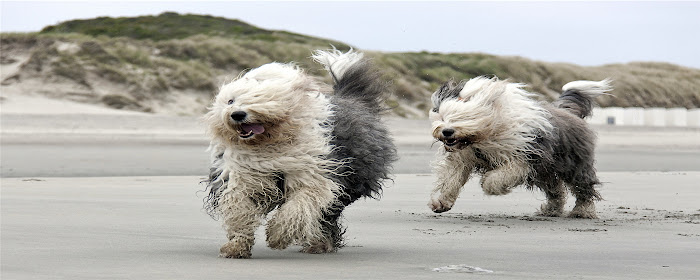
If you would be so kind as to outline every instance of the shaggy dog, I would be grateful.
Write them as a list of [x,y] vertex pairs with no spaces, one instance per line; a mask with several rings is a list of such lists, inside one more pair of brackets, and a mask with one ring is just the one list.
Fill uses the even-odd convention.
[[432,95],[433,108],[430,114],[434,138],[443,143],[444,157],[434,166],[438,177],[429,206],[436,213],[446,212],[452,208],[462,188],[474,172],[481,175],[480,185],[487,195],[503,195],[509,193],[516,186],[524,184],[531,188],[537,187],[546,194],[547,199],[538,214],[546,216],[562,216],[568,189],[576,199],[575,206],[568,216],[579,218],[596,218],[594,201],[602,199],[594,187],[600,184],[594,168],[594,157],[595,135],[583,119],[591,114],[594,97],[611,91],[610,81],[576,81],[566,84],[560,97],[551,104],[531,100],[532,94],[522,89],[525,85],[499,80],[495,78],[478,77],[457,83],[451,81],[446,83]]
[[220,248],[220,256],[230,258],[250,258],[256,230],[272,211],[266,227],[267,245],[274,249],[284,249],[290,245],[301,245],[305,253],[320,253],[333,252],[343,245],[342,238],[345,229],[338,223],[343,209],[361,197],[379,197],[383,180],[389,178],[390,164],[397,159],[396,149],[388,132],[380,118],[387,83],[380,81],[380,75],[360,53],[351,51],[344,53],[333,51],[316,51],[312,58],[324,66],[334,80],[333,88],[315,80],[293,64],[269,63],[252,70],[222,87],[205,118],[211,138],[210,148],[212,165],[208,183],[209,194],[205,201],[205,206],[212,216],[221,218],[229,241]]

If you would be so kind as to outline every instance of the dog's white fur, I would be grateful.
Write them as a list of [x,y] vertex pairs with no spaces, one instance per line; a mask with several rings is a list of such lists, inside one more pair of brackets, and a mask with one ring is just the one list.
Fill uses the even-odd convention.
[[[211,145],[212,161],[223,152],[223,157],[214,168],[222,172],[218,179],[224,186],[216,209],[221,213],[229,241],[220,250],[222,257],[248,258],[254,241],[254,232],[269,212],[279,206],[267,223],[267,243],[273,249],[283,249],[292,244],[308,245],[319,240],[322,236],[320,220],[323,214],[339,194],[340,186],[326,175],[333,172],[340,163],[326,159],[332,148],[329,144],[331,135],[329,126],[324,124],[332,114],[331,105],[324,92],[329,92],[329,88],[313,79],[293,64],[270,63],[252,70],[239,78],[222,87],[204,120],[208,123],[208,133],[212,138]],[[327,68],[333,68],[335,75],[342,75],[348,66],[356,61],[362,54],[317,51],[313,57]],[[265,132],[248,138],[239,137],[241,126],[230,120],[232,112],[241,111],[249,112],[247,122],[264,124]],[[284,173],[285,188],[284,193],[277,187],[275,181],[279,173]]]
[[340,80],[344,75],[350,66],[354,65],[363,59],[365,53],[355,52],[351,49],[349,52],[343,53],[337,50],[331,51],[325,51],[319,50],[315,51],[312,57],[315,61],[323,65],[328,72],[333,74],[337,80]]
[[611,85],[612,81],[611,79],[605,79],[601,81],[591,81],[585,80],[573,81],[566,84],[562,87],[562,91],[574,90],[578,90],[586,93],[592,97],[596,97],[602,95],[609,95],[609,91],[613,89]]

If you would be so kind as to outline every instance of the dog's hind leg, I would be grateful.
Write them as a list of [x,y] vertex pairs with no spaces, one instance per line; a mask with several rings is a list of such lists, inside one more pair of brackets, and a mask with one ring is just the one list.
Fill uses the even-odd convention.
[[562,216],[567,197],[567,193],[562,180],[558,179],[553,179],[553,181],[548,182],[538,183],[538,187],[544,192],[547,198],[547,202],[542,204],[538,215],[545,216],[553,217]]
[[527,163],[517,162],[512,162],[508,164],[487,172],[481,177],[481,186],[484,192],[488,195],[504,195],[510,193],[514,187],[524,183],[530,171],[529,165]]
[[323,214],[334,201],[339,188],[336,183],[318,173],[312,172],[304,172],[304,174],[298,175],[289,175],[285,177],[286,185],[286,201],[282,204],[274,215],[269,221],[266,229],[268,246],[274,249],[284,249],[293,243],[303,244],[311,240],[317,240],[323,236],[323,232],[321,221]]
[[568,217],[573,218],[583,218],[592,219],[597,218],[595,207],[595,201],[602,199],[596,188],[594,187],[600,183],[596,176],[593,168],[591,167],[583,170],[589,172],[580,172],[578,177],[568,184],[571,192],[576,199],[575,206],[569,214]]
[[321,221],[322,231],[322,236],[318,238],[312,239],[305,243],[303,245],[301,252],[313,254],[330,253],[335,252],[340,248],[344,246],[343,239],[344,228],[341,226],[340,222],[341,214],[345,207],[344,203],[340,201],[336,201],[324,214]]
[[600,199],[600,196],[597,191],[594,190],[594,184],[589,184],[587,185],[571,185],[570,187],[573,195],[576,199],[575,205],[571,212],[569,213],[568,217],[573,218],[578,218],[593,219],[597,218],[595,207],[595,201]]
[[446,154],[445,158],[436,165],[435,170],[438,177],[436,186],[433,191],[433,195],[428,205],[434,213],[440,213],[448,211],[452,208],[464,185],[468,180],[475,166],[475,158],[472,153],[460,152],[451,152]]

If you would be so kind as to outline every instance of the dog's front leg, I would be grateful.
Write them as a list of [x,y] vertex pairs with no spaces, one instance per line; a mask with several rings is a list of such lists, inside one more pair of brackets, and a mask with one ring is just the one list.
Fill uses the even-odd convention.
[[513,188],[525,182],[526,179],[529,172],[529,167],[526,163],[515,161],[485,173],[481,179],[481,186],[484,192],[489,195],[504,195],[510,193]]
[[229,241],[220,248],[220,256],[228,258],[250,258],[252,247],[254,243],[254,232],[259,226],[263,217],[266,213],[263,207],[259,205],[245,192],[239,190],[235,190],[223,194],[219,204],[223,218],[224,225]]
[[452,208],[464,185],[468,180],[475,166],[475,159],[471,153],[459,151],[447,153],[444,159],[437,163],[435,170],[438,176],[436,187],[434,188],[430,203],[428,205],[434,213],[439,213],[448,211]]
[[298,174],[287,174],[285,178],[286,200],[269,221],[266,230],[268,246],[274,249],[284,249],[291,244],[300,244],[321,238],[323,233],[320,221],[323,214],[334,201],[339,188],[337,184],[331,180],[323,176],[318,172],[309,171]]

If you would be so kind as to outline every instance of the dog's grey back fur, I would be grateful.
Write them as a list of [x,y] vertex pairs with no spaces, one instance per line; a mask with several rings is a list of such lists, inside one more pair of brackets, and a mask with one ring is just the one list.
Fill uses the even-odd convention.
[[385,100],[385,94],[388,88],[388,83],[380,81],[381,73],[372,68],[371,64],[367,59],[363,59],[348,68],[339,80],[333,74],[334,82],[334,94],[332,100],[336,100],[343,99],[362,102],[365,107],[374,115],[377,115],[386,109],[382,106]]
[[563,87],[563,94],[551,105],[544,105],[551,115],[550,122],[554,128],[550,134],[544,134],[533,143],[534,148],[543,152],[536,155],[531,155],[531,163],[535,172],[530,177],[527,183],[531,186],[535,185],[546,191],[551,188],[556,187],[557,182],[562,181],[568,184],[573,192],[579,197],[595,200],[602,198],[595,188],[600,183],[595,171],[594,151],[596,136],[583,119],[591,114],[595,97],[604,94],[611,89],[609,79],[598,82],[590,81],[577,81],[569,83]]
[[338,169],[332,179],[336,181],[342,187],[344,194],[340,195],[332,207],[324,215],[324,231],[328,233],[335,248],[339,248],[344,245],[343,240],[344,227],[339,222],[343,209],[361,197],[367,197],[378,198],[381,194],[383,181],[390,178],[391,164],[398,159],[396,148],[388,130],[381,120],[381,115],[386,109],[382,106],[388,88],[388,84],[380,80],[381,74],[373,69],[368,61],[364,59],[352,64],[338,80],[329,66],[328,70],[335,80],[334,94],[331,98],[331,102],[334,106],[334,113],[329,125],[333,126],[331,143],[334,147],[329,157],[335,160],[344,162]]
[[543,133],[532,145],[542,153],[530,156],[532,166],[535,172],[530,175],[528,186],[537,186],[546,191],[555,187],[561,181],[566,182],[577,197],[597,200],[602,198],[595,188],[600,183],[595,171],[594,151],[596,136],[583,119],[591,115],[595,97],[603,94],[612,89],[609,84],[611,80],[596,81],[577,81],[569,83],[563,87],[563,92],[558,99],[550,105],[543,105],[550,113],[550,122],[554,128],[550,134]]
[[381,74],[373,68],[368,60],[364,59],[349,67],[334,86],[334,94],[330,100],[334,107],[334,113],[331,121],[333,137],[331,144],[335,147],[330,156],[332,159],[350,161],[343,165],[334,179],[341,184],[349,196],[343,204],[347,205],[362,196],[376,197],[381,194],[382,181],[389,178],[392,163],[397,160],[396,148],[388,130],[381,120],[381,115],[386,109],[382,106],[389,85],[381,80]]
[[563,92],[559,98],[550,105],[543,105],[550,113],[550,122],[554,128],[550,134],[543,134],[532,145],[542,153],[530,157],[534,172],[527,181],[530,186],[536,185],[543,189],[553,188],[558,181],[566,182],[580,197],[586,197],[592,199],[601,199],[600,194],[593,188],[601,183],[596,175],[594,153],[596,136],[583,119],[591,114],[595,97],[611,90],[608,79],[599,82],[587,81],[575,81],[563,86]]
[[600,195],[593,187],[601,183],[596,175],[594,153],[596,136],[583,119],[591,115],[595,97],[603,94],[612,89],[609,84],[609,79],[598,82],[588,81],[577,81],[569,83],[563,87],[563,94],[551,105],[544,105],[551,115],[550,122],[554,128],[550,134],[544,134],[532,145],[542,152],[538,155],[531,155],[532,165],[535,171],[529,180],[529,185],[536,185],[543,189],[554,187],[551,183],[561,180],[569,184],[573,192],[577,192],[579,196],[594,199],[601,199]]
[[600,195],[594,188],[601,183],[596,176],[594,152],[596,136],[584,120],[573,114],[567,109],[546,105],[545,107],[551,114],[550,121],[554,128],[550,134],[544,134],[532,144],[542,153],[530,155],[530,161],[534,171],[528,180],[529,187],[535,185],[544,190],[556,187],[555,182],[563,181],[569,185],[573,192],[577,192],[583,197],[594,199],[600,199]]

